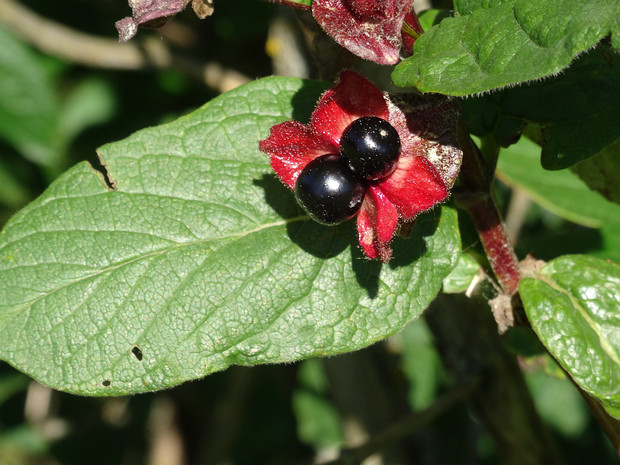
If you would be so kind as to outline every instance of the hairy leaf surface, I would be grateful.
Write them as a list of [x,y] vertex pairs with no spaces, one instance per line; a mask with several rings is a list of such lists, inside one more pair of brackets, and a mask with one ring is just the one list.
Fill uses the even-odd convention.
[[594,45],[605,36],[612,35],[612,43],[618,46],[620,33],[620,2],[605,0],[518,0],[473,2],[469,0],[461,5],[457,2],[457,10],[462,16],[445,19],[415,42],[413,56],[399,64],[392,75],[395,84],[402,87],[415,86],[424,92],[435,92],[458,96],[473,94],[542,78],[559,72],[568,66],[575,56]]

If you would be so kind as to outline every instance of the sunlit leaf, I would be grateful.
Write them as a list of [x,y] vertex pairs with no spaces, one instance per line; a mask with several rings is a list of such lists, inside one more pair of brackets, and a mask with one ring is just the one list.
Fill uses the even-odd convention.
[[620,313],[620,265],[584,255],[572,255],[558,258],[550,262],[539,271],[534,278],[526,278],[521,281],[520,293],[529,321],[543,343],[554,357],[580,386],[599,400],[611,415],[620,418]]
[[555,74],[568,67],[576,55],[593,46],[605,36],[612,35],[612,43],[617,43],[620,32],[620,3],[606,0],[510,0],[499,2],[473,2],[469,0],[456,8],[458,12],[470,14],[445,19],[437,26],[428,31],[415,43],[413,56],[399,64],[392,75],[395,84],[403,87],[415,86],[424,92],[435,92],[458,96],[473,94],[510,85],[531,81]]

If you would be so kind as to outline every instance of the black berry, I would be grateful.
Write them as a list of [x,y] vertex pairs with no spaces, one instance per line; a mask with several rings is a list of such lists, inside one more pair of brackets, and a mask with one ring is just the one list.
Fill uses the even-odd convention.
[[351,123],[343,132],[340,143],[341,154],[347,161],[351,169],[361,178],[370,180],[382,178],[392,173],[396,167],[401,147],[401,142],[397,131],[391,124],[382,118],[371,116],[367,116],[358,119]]
[[325,224],[337,224],[350,218],[357,212],[361,205],[365,190],[363,182],[351,171],[346,162],[340,155],[330,154],[315,158],[302,170],[296,182],[294,190],[297,201],[313,220]]

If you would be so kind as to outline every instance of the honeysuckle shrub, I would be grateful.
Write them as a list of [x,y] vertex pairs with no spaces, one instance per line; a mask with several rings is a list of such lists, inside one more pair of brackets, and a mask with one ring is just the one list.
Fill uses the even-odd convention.
[[[396,95],[373,90],[359,97],[375,98],[384,106],[355,116],[383,116],[397,130],[403,147],[395,173],[406,158],[408,135],[424,113],[437,111],[439,124],[423,128],[445,147],[449,170],[437,165],[434,141],[416,157],[439,187],[423,207],[410,212],[405,203],[367,185],[356,228],[353,220],[331,227],[312,221],[296,203],[287,179],[304,166],[278,168],[278,147],[291,140],[299,154],[338,152],[338,141],[315,135],[334,123],[338,132],[342,111],[334,120],[315,118],[334,83],[270,76],[221,95],[190,114],[163,125],[148,128],[98,149],[104,174],[83,161],[64,173],[37,199],[12,217],[0,234],[0,357],[47,386],[77,394],[119,395],[163,389],[232,366],[287,362],[354,351],[386,338],[420,315],[441,290],[465,291],[479,269],[463,253],[456,204],[478,194],[465,179],[457,181],[448,199],[462,155],[467,158],[468,132],[479,138],[484,175],[496,174],[509,185],[525,190],[536,202],[570,221],[597,229],[603,245],[575,251],[532,236],[516,248],[546,261],[521,271],[519,292],[529,323],[546,348],[580,387],[600,401],[610,414],[619,417],[620,374],[620,245],[617,240],[620,212],[617,202],[620,59],[620,3],[606,0],[511,0],[499,2],[455,0],[453,15],[430,11],[426,31],[411,45],[412,4],[389,1],[390,11],[376,10],[376,3],[290,1],[286,3],[310,10],[328,34],[361,58],[393,66],[392,81],[408,92]],[[0,132],[8,143],[36,157],[41,132],[21,133],[4,124]],[[32,72],[1,74],[4,84],[28,86]],[[370,37],[345,38],[364,22],[372,24]],[[0,102],[0,114],[18,116],[8,99]],[[342,16],[331,22],[322,10],[326,6]],[[16,65],[0,56],[2,68],[20,70]],[[289,141],[276,128],[297,130]],[[301,150],[305,143],[319,146],[319,152]],[[346,31],[331,28],[340,21],[349,25]],[[494,249],[486,247],[492,264]],[[313,133],[303,144],[301,134]]]

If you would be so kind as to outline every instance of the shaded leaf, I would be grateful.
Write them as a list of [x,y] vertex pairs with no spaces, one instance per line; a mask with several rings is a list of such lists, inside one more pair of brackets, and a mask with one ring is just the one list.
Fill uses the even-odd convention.
[[617,180],[620,179],[620,137],[616,142],[610,145],[594,156],[571,167],[572,171],[576,173],[591,189],[595,190],[609,200],[620,204],[620,187]]
[[615,417],[620,417],[620,316],[617,311],[620,306],[620,265],[583,255],[563,256],[550,262],[536,274],[536,278],[526,278],[521,281],[520,294],[529,320],[534,330],[548,350],[570,375],[579,386],[600,400],[608,412]]
[[298,370],[298,379],[300,387],[293,392],[292,407],[296,417],[298,435],[301,441],[312,446],[318,452],[331,447],[335,447],[342,443],[343,439],[342,429],[338,412],[329,398],[328,391],[328,380],[320,359],[308,359],[301,363]]
[[542,162],[546,169],[562,169],[594,155],[620,140],[620,87],[616,85],[620,77],[620,56],[613,55],[608,48],[601,46],[595,51],[578,59],[565,73],[548,81],[515,88],[461,102],[469,128],[477,135],[493,134],[495,141],[504,147],[513,143],[527,121],[535,123],[542,128],[541,141],[543,145]]
[[281,3],[296,8],[309,10],[311,8],[312,2],[314,0],[267,0],[273,3]]
[[[398,65],[392,75],[395,84],[402,87],[414,86],[424,92],[435,92],[458,96],[468,95],[519,83],[535,80],[557,73],[567,67],[577,54],[593,46],[602,38],[611,34],[616,38],[620,31],[620,3],[606,0],[550,0],[543,2],[536,0],[511,0],[499,2],[489,2],[487,8],[474,9],[470,14],[453,18],[446,18],[437,26],[426,32],[415,42],[413,55]],[[470,10],[474,7],[464,5],[463,9]]]
[[557,431],[568,437],[577,437],[585,431],[588,425],[589,417],[587,409],[578,392],[566,377],[561,379],[547,375],[542,369],[532,371],[525,371],[525,378],[537,410],[546,424],[551,426]]
[[85,129],[91,126],[103,123],[111,118],[115,110],[115,97],[110,88],[105,82],[97,79],[86,79],[76,84],[69,95],[65,98],[59,117],[58,132],[62,140],[66,144],[72,140],[81,132]]
[[9,163],[7,163],[0,158],[0,204],[3,204],[13,209],[16,209],[26,204],[30,199],[29,191],[20,179],[13,172]]
[[450,16],[450,11],[442,9],[430,9],[422,12],[418,15],[418,19],[421,26],[424,31],[428,30],[434,26],[438,24],[445,18]]
[[431,405],[439,389],[441,382],[445,379],[446,375],[443,370],[442,362],[435,346],[432,334],[423,318],[419,319],[407,325],[402,332],[395,336],[392,341],[401,347],[402,369],[409,383],[408,402],[415,411],[419,411]]
[[266,156],[258,151],[258,141],[266,137],[272,125],[291,118],[306,121],[324,85],[288,78],[268,78],[252,83],[217,98],[200,109],[169,124],[143,130],[122,141],[104,146],[99,152],[116,190],[109,190],[92,168],[83,162],[64,174],[38,199],[15,216],[0,236],[0,357],[53,388],[89,395],[115,395],[159,389],[204,376],[230,366],[281,362],[356,350],[395,333],[425,309],[458,259],[460,244],[455,211],[445,206],[419,218],[410,238],[394,240],[394,257],[388,266],[361,258],[353,222],[329,228],[302,217],[291,193],[271,173]]
[[[550,82],[548,86],[543,84],[535,86],[528,100],[527,110],[515,112],[525,119],[536,122],[544,128],[542,134],[544,142],[541,161],[546,169],[563,169],[592,156],[620,140],[620,88],[617,84],[620,77],[620,56],[604,46],[583,57],[562,76]],[[516,92],[513,98],[521,99],[526,91],[525,87],[522,92]]]
[[532,199],[547,209],[560,216],[576,223],[591,227],[599,227],[605,224],[620,225],[620,206],[607,200],[599,194],[589,189],[581,179],[569,170],[549,171],[543,169],[539,162],[540,146],[523,137],[518,143],[500,152],[498,163],[497,177],[510,186],[524,189]]

